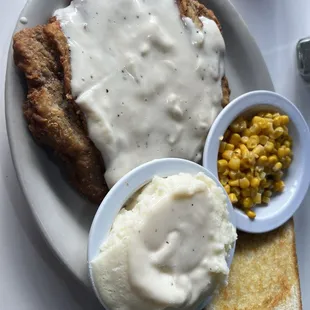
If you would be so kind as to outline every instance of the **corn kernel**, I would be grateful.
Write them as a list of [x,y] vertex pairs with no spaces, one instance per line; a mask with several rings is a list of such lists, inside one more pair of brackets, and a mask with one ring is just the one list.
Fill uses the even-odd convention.
[[278,141],[277,141],[274,143],[275,147],[274,152],[278,152],[276,151],[281,147],[281,143]]
[[274,116],[270,113],[266,113],[265,116],[265,118],[270,118],[270,119]]
[[267,190],[263,192],[263,196],[265,197],[269,197],[269,199],[272,195],[272,191],[268,190]]
[[258,145],[259,141],[259,137],[256,135],[254,135],[250,137],[247,143],[248,150],[249,149],[253,149]]
[[267,142],[264,147],[267,152],[271,152],[274,148],[274,143],[270,142],[272,141],[267,141]]
[[262,177],[260,184],[261,188],[264,188],[266,186],[267,182],[267,180],[263,178]]
[[247,147],[243,144],[240,144],[239,147],[241,151],[242,157],[245,158],[249,155],[249,151]]
[[249,130],[252,136],[253,135],[258,135],[260,133],[261,129],[259,125],[260,124],[254,123],[249,129]]
[[272,136],[274,139],[278,139],[279,137],[283,135],[284,131],[285,130],[281,127],[277,127],[274,131],[272,135]]
[[228,178],[225,176],[221,176],[220,178],[220,182],[224,187],[228,182],[229,181]]
[[238,119],[236,120],[231,124],[229,128],[232,132],[237,133],[241,132],[243,130],[241,129],[242,125],[241,127],[242,120],[238,120]]
[[261,122],[261,121],[264,119],[258,116],[254,116],[252,120],[253,125],[254,124],[257,124]]
[[265,196],[263,196],[262,199],[262,203],[268,204],[270,202],[270,198]]
[[262,130],[266,129],[269,125],[268,126],[269,122],[268,119],[264,119],[264,117],[259,123],[259,125]]
[[240,148],[238,148],[234,150],[233,156],[235,156],[239,158],[243,157],[242,156],[242,154]]
[[281,124],[282,125],[287,125],[289,122],[289,117],[286,115],[282,115],[280,116]]
[[250,160],[247,158],[243,158],[245,159],[241,159],[241,168],[242,170],[251,168],[252,165],[251,164]]
[[242,189],[241,192],[242,197],[250,197],[251,196],[251,192],[250,188],[244,188],[246,189]]
[[275,127],[279,127],[281,124],[281,120],[280,116],[276,116],[273,120],[273,126]]
[[238,200],[235,194],[234,193],[230,193],[232,194],[229,194],[229,197],[232,204],[233,202],[233,204],[238,202]]
[[254,148],[252,152],[258,157],[264,154],[264,148],[263,146],[259,144],[260,145],[258,145]]
[[277,112],[278,113],[274,113],[272,117],[275,118],[281,115]]
[[241,140],[240,142],[244,144],[246,144],[248,142],[249,138],[248,136],[243,136],[242,135]]
[[240,122],[240,126],[241,132],[247,128],[247,124],[245,120],[243,120]]
[[281,162],[277,162],[273,167],[274,168],[272,168],[274,172],[276,172],[282,169],[282,163]]
[[231,187],[231,193],[234,193],[238,198],[240,196],[241,192],[240,188],[238,187]]
[[226,159],[228,161],[231,159],[233,155],[233,151],[231,150],[225,150],[222,155],[222,158]]
[[285,157],[287,152],[286,153],[285,147],[282,146],[278,149],[277,154],[279,158],[281,158]]
[[258,189],[256,188],[250,188],[250,197],[254,198],[258,192]]
[[228,184],[227,183],[224,187],[225,190],[227,194],[230,194],[230,185]]
[[278,161],[278,159],[276,155],[272,155],[268,157],[268,164],[271,166],[275,165]]
[[239,187],[240,183],[239,185],[239,180],[238,179],[236,180],[229,180],[228,182],[231,187]]
[[233,144],[227,143],[225,147],[225,150],[234,150],[235,146]]
[[284,173],[282,173],[284,172],[280,170],[280,171],[275,172],[273,176],[275,181],[278,181],[282,179],[280,178],[282,178]]
[[238,171],[237,174],[237,178],[241,179],[245,177],[245,173],[244,173],[240,171]]
[[247,172],[245,176],[250,182],[251,182],[254,177],[252,172]]
[[283,168],[288,168],[290,166],[291,162],[291,158],[287,156],[287,157],[284,158],[284,160],[282,160]]
[[255,157],[255,155],[251,152],[249,152],[248,156],[247,156],[241,160],[242,169],[249,169],[253,166],[254,166],[256,162]]
[[267,174],[263,171],[264,172],[260,172],[259,175],[258,175],[261,180],[265,179],[266,175]]
[[256,215],[256,213],[254,211],[250,210],[245,210],[246,215],[251,219],[255,219]]
[[254,166],[256,162],[256,157],[254,153],[253,152],[249,152],[248,157],[249,160],[252,165]]
[[285,156],[290,156],[291,154],[292,153],[290,148],[286,147],[284,149]]
[[230,169],[229,174],[230,179],[234,180],[237,179],[238,175],[236,171],[231,170]]
[[259,157],[257,163],[259,164],[257,165],[263,166],[267,165],[268,161],[268,160],[267,156],[263,155]]
[[219,152],[219,153],[223,153],[224,152],[226,148],[226,145],[227,143],[223,141],[221,143],[220,141]]
[[[251,133],[249,129],[247,127],[246,129],[242,131],[242,136],[241,141],[242,139],[243,138],[247,138],[251,136]],[[241,142],[244,143],[246,142]]]
[[228,163],[228,167],[231,169],[236,171],[240,169],[240,159],[238,158],[231,158],[229,162]]
[[267,123],[264,129],[264,133],[268,135],[271,135],[274,131],[272,122],[267,122]]
[[283,144],[285,144],[283,145],[289,148],[291,147],[291,142],[289,140],[285,140]]
[[219,159],[217,163],[218,171],[219,172],[224,172],[226,169],[228,165],[228,162],[224,159],[220,159],[220,161]]
[[260,179],[256,177],[254,177],[251,181],[251,187],[256,188],[258,188],[260,184]]
[[253,198],[253,202],[256,204],[260,204],[262,200],[262,196],[261,193],[257,193],[255,197]]
[[285,184],[284,182],[280,180],[280,181],[275,182],[274,185],[274,190],[277,192],[282,192],[284,190]]
[[222,174],[224,176],[228,176],[230,171],[229,169],[225,169],[224,173],[223,171]]
[[250,185],[250,183],[248,179],[244,177],[245,178],[243,178],[239,180],[240,188],[244,189],[249,187]]
[[260,135],[259,138],[259,142],[261,145],[265,145],[269,139],[266,135]]
[[237,133],[233,133],[231,137],[230,138],[229,143],[235,145],[233,146],[237,146],[239,143],[241,138],[239,134]]
[[252,207],[253,205],[253,200],[249,197],[247,197],[243,199],[242,203],[243,207],[247,209]]
[[266,182],[264,184],[263,188],[267,189],[272,187],[273,185],[272,181],[270,180],[266,180]]

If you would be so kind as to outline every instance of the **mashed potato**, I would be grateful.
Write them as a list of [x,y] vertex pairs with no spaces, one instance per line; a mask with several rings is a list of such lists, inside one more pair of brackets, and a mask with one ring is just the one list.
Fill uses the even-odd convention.
[[101,252],[92,263],[94,280],[97,291],[103,302],[112,310],[116,309],[125,310],[155,310],[180,308],[185,309],[196,309],[200,303],[226,281],[229,270],[226,261],[227,255],[237,237],[235,228],[229,221],[225,197],[222,189],[217,186],[215,182],[200,172],[195,176],[188,174],[173,175],[167,178],[156,177],[129,201],[126,208],[122,209],[116,218],[109,236],[101,248]]

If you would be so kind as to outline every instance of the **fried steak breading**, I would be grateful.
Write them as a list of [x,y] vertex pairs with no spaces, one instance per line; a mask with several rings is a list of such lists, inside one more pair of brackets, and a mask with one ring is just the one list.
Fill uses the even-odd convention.
[[104,196],[107,190],[103,175],[104,171],[101,155],[87,136],[84,123],[79,116],[79,111],[67,99],[65,95],[63,79],[63,67],[60,61],[59,53],[45,31],[45,26],[39,26],[29,29],[25,29],[16,34],[13,39],[14,59],[16,64],[24,73],[26,77],[28,88],[27,98],[23,106],[24,114],[31,132],[37,141],[44,145],[49,146],[65,163],[70,176],[70,180],[78,190],[90,200],[96,203],[100,203]]
[[[24,114],[31,132],[38,142],[50,147],[65,162],[70,174],[71,181],[78,190],[93,202],[99,203],[103,198],[107,190],[103,175],[104,167],[101,155],[88,137],[86,122],[83,114],[75,102],[71,92],[71,77],[70,50],[66,38],[61,29],[59,22],[53,16],[47,25],[39,26],[29,29],[25,29],[14,35],[13,43],[15,64],[24,72],[28,86],[27,100],[24,104]],[[213,12],[196,1],[190,0],[178,0],[177,4],[179,8],[181,17],[186,16],[192,18],[197,26],[202,26],[198,17],[203,15],[215,21],[220,29],[220,25]],[[222,105],[225,106],[229,101],[230,90],[225,76],[222,81],[223,96]]]

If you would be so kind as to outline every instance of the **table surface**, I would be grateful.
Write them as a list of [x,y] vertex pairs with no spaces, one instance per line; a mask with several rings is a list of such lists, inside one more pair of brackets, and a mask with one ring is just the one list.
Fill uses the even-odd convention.
[[[41,236],[29,213],[29,209],[19,186],[12,163],[7,137],[4,114],[4,78],[7,53],[13,29],[19,14],[27,0],[14,0],[6,1],[2,0],[0,6],[0,19],[3,25],[0,29],[0,103],[1,107],[0,120],[0,195],[3,201],[0,206],[0,247],[1,251],[0,260],[0,309],[7,310],[31,310],[38,309],[51,310],[60,309],[65,310],[102,309],[93,296],[85,287],[75,281],[65,268],[58,262]],[[300,107],[308,123],[310,119],[310,108],[306,109],[310,95],[310,87],[305,84],[299,76],[296,69],[295,52],[296,42],[301,38],[310,35],[310,0],[231,0],[243,17],[262,52],[274,83],[276,91],[286,96]],[[304,292],[310,292],[310,271],[306,264],[306,257],[310,252],[310,244],[307,240],[307,235],[310,235],[306,220],[310,218],[310,211],[307,207],[310,203],[309,194],[306,201],[295,216],[297,248],[304,309],[310,309],[310,296]]]

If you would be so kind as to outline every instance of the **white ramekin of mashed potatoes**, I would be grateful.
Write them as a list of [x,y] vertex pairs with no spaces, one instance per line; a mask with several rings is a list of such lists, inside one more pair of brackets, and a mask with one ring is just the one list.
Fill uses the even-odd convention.
[[237,237],[232,215],[232,208],[226,193],[218,181],[202,167],[189,161],[178,159],[165,159],[151,162],[137,168],[123,178],[112,189],[100,207],[92,225],[89,242],[89,263],[91,280],[97,296],[107,309],[137,310],[142,309],[197,309],[208,300],[220,286],[226,283],[235,242]]

